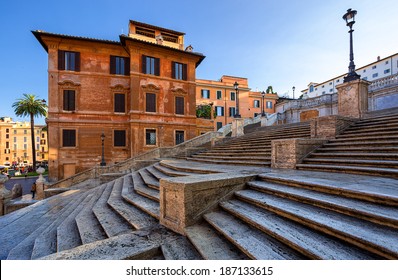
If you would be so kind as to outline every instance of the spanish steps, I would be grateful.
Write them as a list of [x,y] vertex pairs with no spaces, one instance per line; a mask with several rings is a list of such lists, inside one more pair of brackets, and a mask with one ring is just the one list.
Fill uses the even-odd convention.
[[[321,172],[310,170],[292,170],[272,169],[267,167],[270,155],[269,146],[271,139],[294,137],[309,137],[309,124],[276,126],[266,129],[261,129],[221,144],[206,152],[187,159],[161,159],[156,163],[137,170],[131,170],[112,181],[99,183],[89,181],[78,189],[71,188],[60,194],[53,196],[0,218],[0,259],[234,259],[398,259],[398,182],[396,178],[382,177],[378,165],[368,167],[367,175]],[[163,181],[182,178],[188,181],[199,179],[216,182],[214,178],[221,175],[227,178],[233,175],[252,176],[251,180],[218,201],[217,205],[208,210],[196,224],[186,227],[183,236],[158,223],[161,212],[161,186]],[[380,136],[381,131],[398,128],[398,114],[387,117],[378,116],[359,121],[340,136],[326,144],[314,153],[336,153],[342,164],[346,167],[357,167],[362,161],[355,159],[356,154],[384,153],[388,158],[378,158],[374,161],[391,161],[391,152],[398,150],[398,142],[393,132]],[[309,163],[305,161],[299,168],[306,166],[310,169]],[[220,156],[215,160],[208,159],[216,154]],[[309,158],[316,158],[312,153]]]
[[224,142],[207,151],[192,155],[189,159],[196,161],[212,163],[248,165],[259,166],[271,166],[271,141],[276,139],[295,138],[310,138],[310,124],[306,122],[301,123],[282,125],[271,127],[255,128],[253,132],[248,133],[243,136]]
[[346,130],[341,134],[313,152],[298,165],[298,169],[309,170],[315,170],[331,172],[343,172],[389,176],[398,178],[398,112],[395,110],[389,110],[390,114],[386,115],[372,115],[357,122]]

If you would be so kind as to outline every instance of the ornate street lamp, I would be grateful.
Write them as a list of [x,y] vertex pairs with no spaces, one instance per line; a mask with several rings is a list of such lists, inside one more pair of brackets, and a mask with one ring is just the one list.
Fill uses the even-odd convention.
[[352,34],[354,30],[352,28],[355,22],[355,16],[358,12],[355,10],[349,9],[348,8],[347,13],[344,14],[343,18],[346,22],[346,25],[351,29],[349,30],[350,36],[350,61],[348,69],[348,74],[344,78],[344,82],[348,82],[360,79],[360,75],[358,75],[355,71],[354,57],[353,50],[353,36]]
[[265,93],[263,90],[261,94],[262,96],[262,111],[261,116],[264,117],[265,116],[264,105]]
[[101,161],[100,166],[106,166],[106,163],[104,157],[104,145],[105,135],[103,131],[101,135],[100,138],[101,136],[102,150],[102,157]]
[[241,118],[240,114],[239,113],[239,85],[235,80],[234,87],[236,94],[235,98],[236,100],[236,108],[234,118]]
[[295,86],[292,87],[293,95],[293,99],[295,99]]

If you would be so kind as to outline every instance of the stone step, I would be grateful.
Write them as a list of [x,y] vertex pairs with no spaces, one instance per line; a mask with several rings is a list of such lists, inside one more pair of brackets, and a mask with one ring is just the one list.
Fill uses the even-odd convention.
[[210,260],[232,260],[249,259],[246,255],[241,253],[234,245],[219,234],[208,224],[204,222],[204,223],[194,225],[186,228],[185,231],[188,238],[195,247],[202,257],[203,259]]
[[[271,143],[267,143],[269,144],[258,146],[251,146],[241,147],[243,146],[231,147],[226,146],[224,147],[216,147],[207,151],[216,152],[222,152],[220,153],[227,152],[235,152],[253,153],[257,151],[271,151]],[[199,154],[201,153],[196,153]]]
[[329,142],[332,143],[342,143],[349,142],[354,141],[352,142],[359,141],[370,141],[375,142],[375,144],[380,141],[398,141],[398,136],[397,134],[395,135],[389,135],[383,136],[385,135],[367,136],[363,136],[347,138],[342,138],[330,139]]
[[303,159],[303,163],[316,164],[320,165],[324,164],[329,165],[337,165],[341,164],[351,166],[360,166],[367,167],[365,166],[373,167],[396,168],[398,172],[398,161],[394,160],[368,160],[362,159],[364,160],[358,159],[344,158],[338,159],[340,158],[310,158],[306,157],[308,158]]
[[113,190],[114,182],[107,183],[104,191],[101,196],[96,203],[93,208],[93,212],[107,236],[111,237],[131,232],[135,229],[128,223],[109,206],[107,202],[112,191]]
[[159,180],[163,178],[167,178],[172,177],[167,174],[162,172],[158,169],[155,168],[154,165],[151,165],[147,167],[146,166],[146,170],[154,177],[159,181]]
[[398,229],[398,212],[396,206],[386,206],[350,198],[343,197],[340,195],[329,194],[327,189],[322,190],[322,192],[275,183],[260,181],[254,181],[247,183],[250,188],[257,191],[275,195],[279,197],[285,198],[327,209],[332,210],[337,212],[370,221],[382,225],[393,227]]
[[398,130],[398,124],[396,123],[393,123],[389,124],[385,124],[378,126],[372,127],[367,127],[359,126],[361,127],[352,126],[348,128],[344,131],[342,135],[359,133],[368,132],[377,132],[382,133],[386,131],[394,130]]
[[158,163],[153,166],[161,172],[173,177],[185,176],[189,176],[194,174],[190,172],[179,171],[172,169],[166,166],[163,166]]
[[189,241],[186,237],[182,236],[179,236],[173,240],[163,243],[161,247],[162,252],[166,260],[200,260],[202,259],[200,255],[195,248]]
[[[66,211],[68,210],[68,205],[72,205],[76,202],[73,200],[78,198],[76,192],[70,191],[74,193],[68,197],[73,199],[61,199],[55,196],[43,201],[38,202],[37,204],[41,204],[41,206],[50,202],[57,206],[53,208],[44,215],[45,220],[43,220],[43,223],[32,232],[24,236],[15,235],[11,236],[15,242],[15,246],[9,251],[7,259],[12,260],[28,260],[32,258],[32,253],[36,238],[37,238],[46,230],[51,226],[54,221]],[[22,231],[27,229],[31,226],[30,222],[28,225],[24,220],[22,216],[21,218],[22,224],[15,225]],[[35,213],[39,207],[30,207],[30,213],[26,213],[26,208],[19,210],[19,211],[24,212],[24,215],[28,216]],[[1,239],[2,249],[0,252],[5,253],[8,248],[9,243],[2,240]],[[25,238],[22,240],[18,239],[21,237]],[[12,213],[11,215],[18,212],[18,211]],[[9,230],[9,228],[5,228],[5,230]],[[67,197],[67,193],[65,193]]]
[[134,172],[131,174],[133,182],[131,186],[132,188],[130,192],[135,192],[138,194],[146,197],[157,202],[159,202],[160,197],[159,190],[157,189],[152,188],[145,184],[145,183],[142,178],[138,172]]
[[82,201],[69,216],[65,218],[63,222],[57,227],[57,252],[66,250],[80,246],[82,243],[78,227],[75,219],[80,212],[85,208],[87,204],[91,202],[92,199],[96,192],[96,190],[92,190],[87,192],[88,194],[85,200]]
[[264,135],[259,134],[252,136],[246,136],[248,137],[243,136],[236,138],[235,138],[230,141],[225,144],[227,145],[240,144],[253,143],[257,143],[255,144],[266,142],[274,139],[289,138],[301,138],[309,137],[311,133],[307,132],[303,132],[299,131],[297,132],[282,132],[278,134],[262,134]]
[[241,199],[283,217],[300,223],[306,226],[345,241],[362,249],[388,259],[398,259],[398,230],[383,226],[378,225],[359,219],[317,207],[263,193],[244,191],[239,191],[234,194]]
[[218,211],[216,212],[212,212],[204,215],[205,220],[227,239],[237,247],[251,259],[264,260],[283,260],[304,259],[305,257],[301,254],[275,239],[257,229],[250,226],[229,214],[223,211]]
[[139,236],[138,234],[126,234],[112,237],[107,239],[98,241],[80,246],[78,249],[73,249],[64,251],[44,257],[40,260],[115,260],[133,260],[148,259],[157,254],[160,246],[156,243],[151,241],[145,236]]
[[[218,171],[211,170],[204,168],[198,168],[197,166],[193,167],[192,167],[187,164],[177,165],[173,164],[168,161],[161,161],[160,164],[162,167],[166,167],[173,170],[180,172],[188,173],[189,175],[200,174],[211,174],[218,173]],[[191,158],[188,159],[191,160]],[[187,163],[189,162],[188,160]]]
[[354,125],[359,126],[364,125],[368,126],[374,124],[382,124],[386,123],[397,122],[398,120],[398,115],[394,114],[393,115],[387,116],[382,116],[367,118],[360,120]]
[[198,155],[192,155],[192,158],[197,158],[214,160],[231,161],[251,161],[251,160],[260,162],[263,161],[270,162],[271,160],[270,156],[263,157],[259,156],[252,156],[232,155],[220,155],[204,154],[200,154]]
[[[358,176],[350,174],[339,174],[337,178],[326,172],[300,171],[299,172],[295,171],[294,174],[287,172],[264,173],[257,176],[260,180],[273,183],[277,183],[289,186],[337,195],[348,198],[353,198],[355,199],[387,206],[398,206],[398,194],[396,190],[396,180],[389,178],[382,178],[382,182],[378,179],[372,176]],[[343,180],[344,184],[341,183]]]
[[331,152],[321,152],[317,150],[316,151],[310,154],[309,157],[312,158],[339,158],[360,159],[364,159],[385,160],[398,160],[398,153],[397,153],[375,152],[377,151],[371,152],[366,151],[360,152],[343,152],[345,151],[329,153]]
[[394,168],[387,168],[367,167],[357,166],[343,165],[321,164],[297,164],[296,167],[301,170],[309,170],[329,172],[341,172],[353,174],[359,174],[379,176],[386,176],[394,178],[398,178],[398,170]]
[[391,146],[387,146],[385,147],[368,147],[365,149],[362,147],[346,147],[332,148],[322,147],[317,149],[316,152],[324,152],[343,153],[347,153],[351,152],[360,153],[369,153],[373,152],[378,153],[387,153],[385,154],[392,153],[398,153],[398,147]]
[[142,179],[147,186],[153,188],[157,190],[159,190],[159,180],[157,179],[151,174],[145,169],[147,168],[143,168],[138,171],[139,175],[143,178]]
[[397,146],[398,144],[398,139],[397,141],[393,140],[388,141],[384,140],[376,141],[377,140],[373,140],[371,141],[353,141],[335,142],[337,141],[329,142],[324,144],[323,147],[344,147],[342,148],[349,147],[362,147],[366,148],[373,147],[384,147]]
[[152,226],[158,223],[154,218],[136,208],[124,200],[121,195],[123,186],[124,177],[118,178],[115,182],[113,189],[109,197],[108,201],[108,205],[127,221],[137,230],[148,227]]
[[380,136],[384,136],[397,135],[398,133],[398,129],[396,130],[390,130],[381,132],[379,131],[373,132],[369,132],[359,131],[352,133],[346,133],[336,136],[337,139],[349,139],[361,137],[367,137]]
[[282,243],[288,245],[310,259],[339,260],[355,260],[378,259],[376,255],[367,252],[352,245],[306,227],[298,223],[282,217],[276,214],[239,200],[231,200],[226,202],[220,203],[223,209],[245,222],[278,240]]
[[271,148],[266,151],[258,149],[257,148],[257,152],[253,152],[241,150],[232,150],[228,149],[230,150],[210,150],[206,152],[200,153],[200,155],[219,155],[232,156],[240,154],[244,154],[246,156],[270,156],[271,152]]
[[[132,177],[130,174],[124,177],[124,184],[122,194],[123,199],[135,207],[148,214],[158,220],[159,220],[160,214],[159,195],[159,191],[157,194],[157,200],[148,198],[146,195],[144,196],[137,192],[136,191],[137,185],[141,183],[136,180],[141,177],[135,172]],[[147,187],[145,187],[149,190],[156,191]]]
[[57,230],[58,226],[62,224],[69,216],[73,214],[78,207],[87,199],[89,192],[82,192],[81,195],[74,200],[73,204],[68,205],[68,209],[67,209],[60,215],[56,217],[58,218],[38,236],[35,240],[34,246],[32,252],[31,259],[37,259],[57,252]]
[[97,188],[91,199],[80,213],[76,217],[75,219],[82,243],[82,244],[86,244],[107,238],[107,236],[104,231],[98,220],[94,214],[92,209],[102,195],[104,191],[108,184],[103,184]]
[[247,161],[233,160],[229,161],[221,160],[216,160],[197,158],[188,158],[189,160],[203,162],[217,164],[228,164],[239,165],[258,166],[269,167],[271,166],[271,162],[269,161],[253,161],[245,160]]

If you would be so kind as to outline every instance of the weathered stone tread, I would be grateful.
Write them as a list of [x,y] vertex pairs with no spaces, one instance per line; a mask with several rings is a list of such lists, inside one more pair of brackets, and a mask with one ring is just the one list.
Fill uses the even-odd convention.
[[107,200],[108,200],[113,188],[114,182],[108,182],[105,189],[101,196],[94,206],[92,211],[97,218],[105,232],[108,237],[116,236],[122,234],[131,232],[135,229],[128,223],[119,215],[107,204]]
[[154,165],[149,165],[151,166],[146,167],[146,170],[153,176],[158,180],[163,179],[161,178],[166,178],[170,177],[170,176],[162,172],[154,167]]
[[188,241],[186,237],[182,236],[179,236],[172,241],[162,244],[161,248],[164,256],[166,260],[198,260],[202,259],[200,255],[196,250],[194,246]]
[[378,225],[356,218],[341,214],[325,209],[270,195],[251,190],[246,190],[242,191],[237,191],[235,195],[244,200],[289,219],[300,222],[304,225],[342,239],[357,246],[386,258],[390,258],[394,259],[398,258],[398,230]]
[[186,228],[185,231],[188,237],[191,242],[195,247],[203,258],[207,260],[231,260],[248,259],[248,257],[240,252],[239,249],[223,237],[218,234],[207,223],[203,223],[192,226]]
[[85,244],[100,240],[107,238],[107,237],[98,220],[94,214],[92,209],[106,188],[107,184],[102,184],[104,185],[99,186],[93,195],[91,200],[87,204],[81,212],[75,218],[76,222],[79,232],[82,243]]
[[136,229],[141,229],[147,227],[152,226],[158,222],[152,217],[136,208],[124,200],[121,195],[122,191],[124,178],[122,177],[115,180],[114,186],[112,191],[108,200],[108,204],[117,212]]
[[159,180],[158,180],[153,176],[145,169],[141,169],[138,171],[143,180],[147,186],[152,187],[156,189],[159,189]]
[[215,228],[244,253],[253,259],[264,260],[276,260],[303,259],[304,256],[273,238],[256,229],[251,227],[234,217],[224,212],[219,211],[217,212],[212,212],[204,215],[205,220]]
[[378,259],[375,255],[369,253],[354,246],[341,241],[335,238],[317,232],[297,223],[281,217],[273,213],[244,202],[236,200],[231,200],[226,202],[221,203],[222,208],[230,213],[282,242],[282,243],[287,244],[311,259],[343,260]]
[[261,181],[248,182],[248,186],[256,190],[260,191],[301,202],[340,212],[352,216],[358,216],[364,219],[377,223],[398,228],[398,211],[396,207],[379,205],[378,204],[352,199],[311,190],[288,186],[280,184]]
[[47,255],[57,252],[57,227],[61,224],[68,218],[70,214],[74,212],[77,207],[87,198],[88,193],[84,192],[72,202],[74,203],[67,206],[69,207],[60,215],[56,217],[58,218],[45,230],[36,238],[31,258],[34,259],[40,258]]
[[137,192],[139,194],[155,201],[159,202],[160,197],[159,190],[152,188],[148,187],[142,179],[142,177],[137,173],[139,172],[133,172],[131,176],[132,176],[131,188],[129,192],[126,192],[126,194],[133,192]]

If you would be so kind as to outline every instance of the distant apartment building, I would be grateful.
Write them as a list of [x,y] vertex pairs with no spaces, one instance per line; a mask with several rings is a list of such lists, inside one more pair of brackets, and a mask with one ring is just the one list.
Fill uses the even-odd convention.
[[[398,72],[398,52],[396,54],[383,58],[378,57],[376,61],[370,64],[360,67],[356,69],[356,73],[360,75],[362,80],[363,79],[371,82],[372,81],[389,76],[396,75]],[[310,98],[320,96],[326,94],[332,94],[337,92],[336,86],[343,83],[343,80],[347,73],[341,75],[321,83],[316,83],[312,82],[309,84],[307,89],[302,90],[302,93]]]
[[[197,83],[196,94],[197,105],[212,105],[214,113],[214,129],[217,130],[226,124],[231,123],[236,112],[236,100],[239,96],[239,112],[242,118],[254,117],[257,115],[262,113],[262,92],[255,92],[250,90],[248,83],[248,79],[244,78],[224,75],[218,80],[211,80],[197,79],[196,82]],[[277,94],[273,94],[265,94],[264,103],[264,109],[265,113],[275,113],[275,103],[278,98]],[[235,82],[238,83],[238,97],[234,86]]]
[[196,118],[196,69],[206,56],[194,52],[191,46],[184,48],[184,33],[131,20],[128,35],[120,35],[118,41],[114,41],[50,33],[42,31],[33,31],[34,35],[48,54],[48,113],[47,120],[49,136],[49,180],[53,181],[68,177],[100,163],[102,154],[101,133],[105,135],[104,144],[105,160],[108,165],[125,160],[139,154],[158,147],[174,146],[208,131],[213,131],[213,122]]
[[[27,163],[32,165],[32,152],[31,131],[30,122],[14,122],[10,117],[2,117],[0,120],[0,165],[17,165]],[[48,158],[47,132],[44,125],[35,125],[34,130],[36,157],[36,162],[47,162]]]

